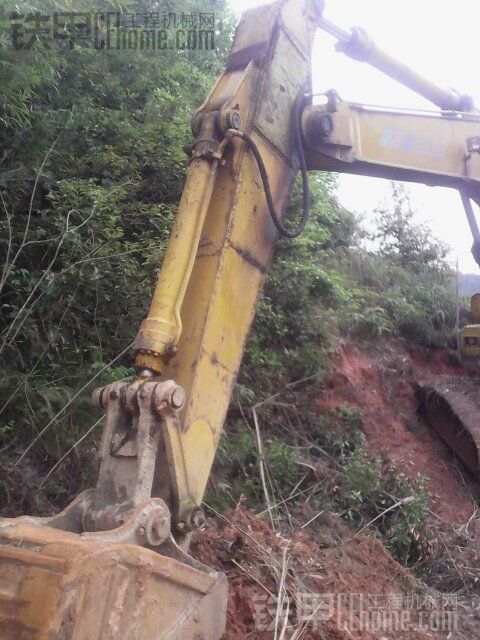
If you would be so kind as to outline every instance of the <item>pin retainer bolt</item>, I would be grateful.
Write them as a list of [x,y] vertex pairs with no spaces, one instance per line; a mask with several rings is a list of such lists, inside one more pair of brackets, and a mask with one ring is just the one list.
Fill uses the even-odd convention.
[[241,119],[240,114],[236,111],[232,111],[230,115],[230,124],[232,129],[239,130],[241,127]]

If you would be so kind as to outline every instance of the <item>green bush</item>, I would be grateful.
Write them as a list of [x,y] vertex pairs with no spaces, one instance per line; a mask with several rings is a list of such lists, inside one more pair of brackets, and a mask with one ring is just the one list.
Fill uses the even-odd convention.
[[325,453],[329,456],[324,474],[324,488],[315,496],[315,503],[321,508],[341,516],[356,531],[374,532],[381,537],[396,559],[405,565],[413,565],[422,559],[428,542],[429,508],[429,494],[424,476],[413,481],[389,463],[376,456],[367,455],[364,446],[364,437],[361,424],[362,418],[358,410],[342,404],[337,410],[320,415],[310,414],[307,419],[307,432],[313,443],[320,450],[319,459],[325,460]]
[[[398,561],[405,565],[413,566],[423,559],[428,550],[429,496],[424,476],[412,481],[387,462],[376,456],[370,456],[365,452],[361,412],[344,403],[335,410],[320,415],[308,412],[301,414],[295,430],[288,427],[291,419],[299,415],[293,410],[287,414],[280,409],[268,411],[260,421],[263,433],[263,449],[267,488],[275,517],[285,518],[295,512],[295,505],[305,500],[302,489],[308,489],[309,503],[314,509],[339,516],[351,526],[353,532],[374,533],[380,537]],[[250,510],[264,512],[266,508],[266,499],[260,473],[260,462],[255,433],[244,419],[228,423],[221,439],[211,483],[204,502],[218,512],[243,504]],[[290,405],[297,396],[293,393],[279,396],[280,404]]]
[[[222,511],[244,502],[249,509],[262,509],[266,503],[259,468],[260,463],[255,435],[243,420],[228,424],[222,435],[217,453],[212,483],[205,497],[205,503],[218,511]],[[267,490],[276,503],[286,499],[300,478],[299,466],[295,462],[296,451],[290,445],[276,437],[268,437],[264,444],[264,462],[268,483]]]
[[410,480],[391,465],[382,461],[377,457],[368,456],[362,448],[358,446],[345,461],[334,504],[336,511],[340,510],[342,517],[358,528],[367,527],[370,522],[373,530],[378,532],[396,559],[404,565],[413,565],[422,558],[429,519],[429,495],[424,477],[416,481]]

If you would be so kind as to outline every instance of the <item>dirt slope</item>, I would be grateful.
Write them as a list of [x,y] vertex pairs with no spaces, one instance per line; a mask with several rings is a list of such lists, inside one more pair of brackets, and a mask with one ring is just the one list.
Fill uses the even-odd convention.
[[467,522],[474,508],[473,496],[477,494],[476,484],[465,469],[431,428],[417,417],[417,400],[415,394],[415,382],[426,374],[445,374],[458,377],[467,374],[453,359],[448,350],[428,351],[410,347],[402,340],[381,342],[373,349],[362,349],[352,345],[342,345],[334,361],[334,372],[318,392],[316,405],[319,412],[335,409],[342,403],[361,410],[363,430],[366,436],[366,449],[372,453],[384,455],[410,477],[426,475],[429,479],[428,484],[432,498],[432,508],[443,520],[453,523]]
[[[378,343],[375,348],[343,345],[332,360],[332,375],[313,392],[315,408],[321,414],[346,405],[360,411],[362,428],[366,437],[365,446],[370,453],[385,456],[409,477],[427,476],[432,499],[432,510],[452,531],[468,532],[465,548],[457,548],[459,564],[471,571],[471,581],[458,585],[456,556],[445,549],[451,563],[437,567],[439,573],[452,570],[452,574],[430,583],[445,586],[443,593],[428,587],[393,559],[378,539],[355,535],[339,518],[322,515],[309,532],[295,528],[296,516],[288,533],[276,533],[267,522],[243,510],[235,510],[211,520],[193,546],[193,553],[203,562],[226,572],[230,587],[226,640],[252,639],[363,640],[475,640],[480,637],[480,613],[477,600],[470,598],[469,584],[475,586],[480,579],[480,527],[477,519],[473,519],[477,489],[474,481],[433,430],[417,416],[416,381],[426,374],[435,373],[460,377],[466,374],[446,350],[428,351],[410,348],[402,339]],[[302,515],[297,522],[305,522],[313,515],[308,504],[297,506]]]

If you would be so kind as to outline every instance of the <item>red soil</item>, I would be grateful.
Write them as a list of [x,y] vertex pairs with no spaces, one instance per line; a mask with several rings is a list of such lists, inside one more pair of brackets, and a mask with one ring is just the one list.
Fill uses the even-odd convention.
[[[264,520],[242,510],[236,510],[210,521],[191,548],[193,554],[206,564],[226,573],[229,581],[228,619],[224,640],[288,640],[472,640],[480,637],[480,618],[471,610],[461,609],[456,627],[437,628],[421,626],[424,606],[417,603],[443,597],[428,588],[394,560],[378,540],[355,535],[342,520],[324,514],[315,520],[315,528],[294,530],[284,537],[275,532]],[[410,348],[401,341],[388,341],[373,350],[345,344],[335,356],[332,375],[314,394],[314,404],[319,413],[335,410],[346,404],[360,411],[368,451],[389,459],[404,473],[412,478],[427,475],[432,498],[432,509],[444,520],[454,525],[465,523],[472,514],[474,483],[432,429],[416,417],[415,381],[427,374],[466,375],[446,351],[428,352]],[[397,627],[395,622],[375,628],[365,623],[365,611],[374,611],[380,597],[402,602],[401,610],[406,611],[406,601],[416,598],[416,606],[407,611],[408,621]],[[326,606],[324,619],[314,616],[307,624],[301,614],[302,594],[322,594]],[[281,614],[275,632],[276,602],[280,591],[289,598],[288,625],[282,635],[282,626],[285,616]],[[307,503],[298,505],[292,516],[292,526],[309,521],[314,514]],[[471,557],[472,568],[478,565],[478,554]]]
[[366,436],[366,448],[370,453],[384,455],[409,477],[427,476],[432,499],[432,509],[444,520],[451,523],[465,523],[474,509],[472,495],[475,491],[475,484],[434,431],[416,417],[417,402],[415,397],[414,382],[424,373],[434,374],[465,375],[465,371],[453,361],[447,350],[429,351],[407,348],[402,341],[384,343],[379,349],[364,351],[352,345],[342,346],[334,362],[334,372],[321,389],[316,400],[316,406],[319,412],[334,410],[344,403],[361,411],[363,428]]
[[[426,602],[439,602],[438,596],[426,589],[405,569],[393,560],[378,540],[364,537],[348,538],[333,548],[320,549],[316,541],[303,531],[295,531],[289,539],[276,534],[266,522],[245,511],[230,511],[225,517],[211,521],[191,550],[201,561],[226,573],[229,581],[229,592],[227,630],[223,640],[269,640],[282,637],[309,640],[435,640],[445,639],[456,640],[478,637],[478,625],[467,616],[461,617],[458,632],[447,627],[438,630],[426,629],[421,617]],[[280,635],[284,615],[280,616],[278,635],[275,634],[276,599],[270,595],[278,596],[282,570],[286,563],[288,570],[285,575],[283,591],[290,600],[288,626],[285,636]],[[397,607],[410,617],[399,625],[394,621],[375,628],[372,611],[384,607],[399,621]],[[309,624],[299,625],[302,616],[297,603],[305,603],[303,594],[309,594],[311,607],[302,617],[311,619]],[[315,611],[318,593],[326,604],[323,617],[304,615]],[[326,522],[325,526],[336,527],[335,523]],[[408,601],[415,602],[409,608]]]

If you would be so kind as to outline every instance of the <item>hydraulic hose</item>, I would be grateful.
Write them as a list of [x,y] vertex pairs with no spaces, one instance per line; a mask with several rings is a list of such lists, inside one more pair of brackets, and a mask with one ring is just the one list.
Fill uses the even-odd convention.
[[256,161],[258,167],[266,197],[269,212],[273,222],[280,235],[293,239],[297,237],[303,232],[309,216],[310,206],[310,196],[306,163],[301,136],[301,108],[306,96],[302,93],[297,98],[294,103],[292,110],[292,130],[295,146],[298,156],[300,170],[302,178],[302,215],[298,226],[292,230],[287,229],[282,222],[281,218],[276,209],[265,165],[262,157],[257,145],[249,135],[242,131],[234,129],[230,129],[226,132],[229,137],[239,137],[245,142],[251,151]]

